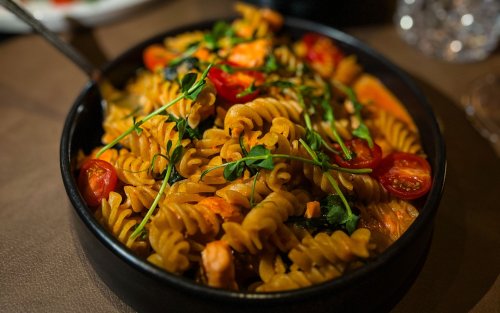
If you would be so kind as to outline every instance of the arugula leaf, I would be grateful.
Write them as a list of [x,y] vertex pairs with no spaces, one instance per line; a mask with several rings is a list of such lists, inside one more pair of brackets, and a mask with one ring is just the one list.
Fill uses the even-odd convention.
[[[247,156],[243,159],[246,165],[250,168],[256,169],[261,168],[272,170],[274,167],[274,163],[271,154],[270,150],[266,149],[264,145],[256,145],[249,151]],[[259,159],[252,159],[252,157],[259,157]]]
[[192,92],[186,95],[186,99],[187,98],[191,100],[195,101],[203,89],[205,84],[206,84],[204,81],[203,83],[198,85]]
[[184,58],[180,58],[177,62],[173,64],[171,63],[169,66],[165,67],[163,71],[165,79],[170,81],[174,81],[177,77],[178,75],[178,71],[179,67],[184,66],[187,71],[189,71],[193,69],[199,69],[199,63],[200,63],[198,58],[190,56]]
[[169,118],[168,120],[176,123],[176,127],[178,131],[182,135],[181,139],[183,139],[185,133],[189,139],[194,139],[194,138],[198,139],[202,138],[204,131],[212,126],[213,126],[214,118],[210,118],[203,121],[196,128],[192,128],[187,124],[187,120],[183,118],[176,118],[173,114],[168,114]]
[[295,225],[307,229],[313,236],[317,233],[322,231],[329,232],[332,230],[332,225],[329,224],[325,216],[321,216],[312,218],[306,218],[302,216],[291,216],[287,219],[286,223]]
[[355,111],[355,115],[359,122],[359,126],[353,131],[353,135],[359,138],[366,140],[370,148],[373,148],[373,141],[368,128],[364,122],[361,115],[361,111],[364,106],[358,101],[357,96],[354,90],[338,81],[333,80],[333,84],[339,89],[346,94],[349,99],[352,103],[354,107]]
[[278,68],[278,64],[276,59],[274,55],[273,54],[269,54],[263,67],[262,66],[262,71],[266,73],[270,73],[276,71]]
[[346,212],[340,196],[336,195],[330,194],[321,201],[321,208],[325,213],[328,222],[332,225],[337,226],[341,225],[344,220],[345,220]]
[[224,21],[219,21],[215,23],[210,33],[205,34],[204,38],[205,46],[211,50],[215,50],[219,48],[218,43],[219,38],[228,37],[231,39],[235,36],[235,32],[231,25]]
[[248,152],[245,147],[243,139],[244,139],[243,133],[241,133],[239,137],[239,142],[240,148],[242,151],[242,153],[244,157],[248,155]]
[[269,157],[263,160],[256,165],[261,168],[270,170],[274,169],[274,164],[273,160],[271,156],[269,156]]
[[136,135],[141,135],[141,134],[143,130],[143,129],[139,126],[143,124],[141,123],[143,122],[139,121],[137,123],[135,115],[133,118],[133,130],[138,134]]
[[351,234],[355,231],[359,220],[359,216],[352,214],[345,223],[345,226],[348,233]]
[[170,157],[170,162],[175,164],[176,163],[182,158],[183,150],[183,146],[179,144],[174,148]]
[[172,169],[172,171],[169,178],[168,179],[168,183],[171,187],[175,182],[177,182],[181,180],[185,179],[185,177],[181,176],[177,171],[175,166],[173,166]]
[[236,95],[236,98],[240,98],[250,94],[256,91],[257,89],[257,87],[255,85],[255,79],[252,83],[241,92]]
[[181,83],[181,90],[183,93],[187,93],[192,86],[193,86],[196,81],[197,77],[197,74],[192,72],[191,72],[189,73],[188,73],[182,78]]
[[326,217],[328,223],[335,227],[340,228],[344,228],[350,235],[356,228],[357,224],[359,220],[359,216],[349,212],[346,208],[342,199],[339,195],[335,195],[331,194],[324,198],[321,202],[321,206],[322,212]]
[[368,128],[364,123],[360,123],[359,127],[353,130],[352,133],[355,136],[361,139],[362,139],[366,140],[370,148],[373,148],[373,140],[371,136]]
[[228,181],[233,181],[242,176],[245,169],[245,163],[243,162],[237,161],[239,162],[229,163],[224,168],[223,174],[224,178]]
[[[262,145],[256,145],[250,149],[249,153],[248,153],[247,157],[253,157],[265,155],[269,155],[270,154],[270,150],[266,149],[264,145],[260,144]],[[248,160],[247,163],[247,165],[254,164],[252,163],[257,162],[260,160]]]
[[293,83],[288,81],[284,81],[278,80],[276,81],[272,81],[265,84],[267,86],[273,87],[274,86],[283,89],[291,88],[295,88],[297,86]]
[[227,73],[232,74],[236,71],[235,70],[234,67],[231,66],[225,63],[219,66],[220,69]]
[[172,140],[168,140],[166,146],[166,150],[167,154],[170,154],[170,151],[173,144]]
[[312,149],[316,151],[320,149],[323,143],[323,140],[320,134],[313,130],[308,128],[309,129],[306,129],[305,141]]
[[257,172],[254,176],[254,178],[252,184],[250,200],[250,208],[253,208],[254,206],[254,201],[255,189],[257,180],[260,173],[261,172]]
[[321,164],[320,166],[323,171],[328,171],[330,168],[330,157],[325,153],[321,151],[319,151],[315,154],[317,154],[317,161]]

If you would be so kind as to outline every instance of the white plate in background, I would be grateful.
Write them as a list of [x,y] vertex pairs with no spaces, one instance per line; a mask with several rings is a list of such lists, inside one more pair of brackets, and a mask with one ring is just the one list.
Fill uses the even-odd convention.
[[[39,20],[45,24],[50,30],[58,32],[67,31],[70,27],[70,23],[67,18],[70,18],[85,26],[89,27],[109,22],[129,12],[138,6],[153,0],[95,0],[91,1],[83,0],[68,4],[54,4],[49,1],[35,1],[28,1],[24,6],[29,11]],[[31,27],[26,24],[4,8],[0,6],[0,32],[7,33],[22,33],[31,32]]]

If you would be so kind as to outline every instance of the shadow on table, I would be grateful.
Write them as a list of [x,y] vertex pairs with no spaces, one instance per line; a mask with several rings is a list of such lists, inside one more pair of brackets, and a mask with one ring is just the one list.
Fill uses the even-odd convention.
[[482,138],[468,122],[464,113],[458,105],[431,86],[417,78],[415,80],[427,97],[438,117],[447,147],[447,175],[445,189],[437,215],[433,241],[428,258],[421,273],[407,295],[395,308],[393,312],[466,312],[472,309],[484,296],[492,286],[500,272],[500,236],[498,222],[500,218],[498,207],[500,163],[487,141]]

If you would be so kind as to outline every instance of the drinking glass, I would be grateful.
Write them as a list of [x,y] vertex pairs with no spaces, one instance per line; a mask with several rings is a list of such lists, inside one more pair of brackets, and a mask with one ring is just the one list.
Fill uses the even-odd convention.
[[462,98],[461,104],[464,108],[467,117],[482,136],[488,140],[494,149],[498,157],[500,157],[500,72],[498,73],[490,73],[482,76],[472,82],[468,92]]
[[424,53],[447,61],[460,62],[470,62],[482,60],[488,56],[496,47],[500,36],[500,0],[398,0],[394,21],[401,37],[410,44],[415,46]]

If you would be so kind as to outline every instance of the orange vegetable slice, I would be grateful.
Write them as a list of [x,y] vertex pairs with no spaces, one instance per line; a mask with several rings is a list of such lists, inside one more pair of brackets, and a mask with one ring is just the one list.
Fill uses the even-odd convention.
[[416,131],[416,127],[411,117],[397,97],[388,89],[384,85],[380,80],[373,76],[368,74],[364,74],[353,84],[353,90],[356,92],[358,99],[361,103],[370,103],[387,111],[392,114],[398,119],[406,123],[411,130]]

